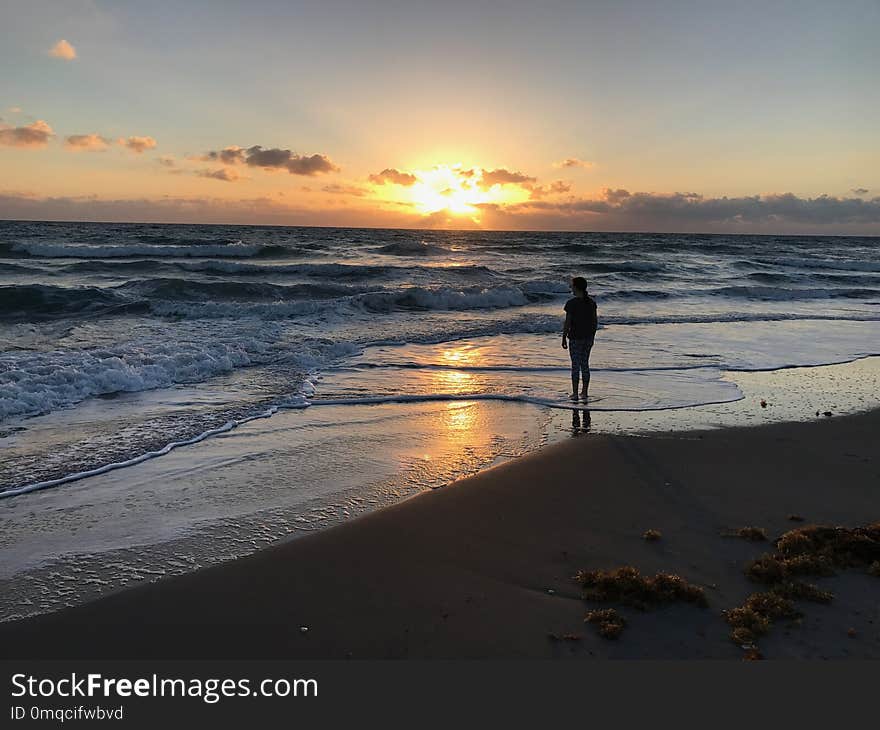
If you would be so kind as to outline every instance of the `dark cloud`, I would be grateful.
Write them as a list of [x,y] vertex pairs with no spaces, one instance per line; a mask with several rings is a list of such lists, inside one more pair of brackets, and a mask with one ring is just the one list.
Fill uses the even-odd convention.
[[216,161],[228,165],[243,164],[264,169],[285,169],[291,174],[309,176],[340,171],[338,167],[326,156],[321,154],[315,154],[310,156],[293,154],[291,150],[275,148],[265,149],[259,144],[246,149],[236,146],[227,147],[219,151],[209,151],[199,159],[203,161]]
[[373,183],[378,185],[382,185],[386,183],[391,183],[403,186],[411,186],[417,182],[416,176],[409,173],[402,172],[394,168],[387,168],[379,173],[369,175],[368,180]]
[[55,134],[49,124],[43,120],[38,120],[28,125],[16,127],[0,124],[0,145],[29,148],[45,147]]
[[66,137],[65,142],[65,148],[71,151],[104,151],[111,144],[111,140],[97,134],[83,134],[79,135],[71,135]]
[[490,188],[496,184],[504,185],[507,184],[535,184],[538,179],[518,172],[512,172],[502,168],[492,170],[483,170],[480,186],[486,189]]
[[869,190],[865,188],[856,188],[851,191],[852,192],[856,195],[860,196],[865,195],[869,192]]
[[675,226],[689,230],[702,225],[730,225],[739,227],[777,225],[782,231],[785,224],[820,226],[839,225],[880,225],[880,196],[869,200],[822,195],[814,198],[801,198],[791,193],[733,197],[708,198],[693,192],[659,194],[606,189],[602,199],[579,199],[562,202],[530,201],[508,207],[507,211],[516,214],[535,212],[550,213],[570,217],[586,217],[595,220],[598,213],[604,222],[614,222],[627,227],[635,226],[642,230],[667,230]]
[[210,151],[200,158],[202,161],[211,162],[219,162],[228,165],[243,163],[245,158],[245,152],[242,147],[230,146],[218,151]]

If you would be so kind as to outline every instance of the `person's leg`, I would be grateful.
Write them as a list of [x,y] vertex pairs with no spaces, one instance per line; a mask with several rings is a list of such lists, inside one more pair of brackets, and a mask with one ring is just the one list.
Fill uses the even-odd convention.
[[587,340],[584,344],[582,355],[580,361],[580,370],[582,375],[583,387],[581,394],[582,399],[587,399],[591,376],[589,364],[589,359],[593,342],[591,340]]
[[571,362],[572,398],[576,399],[578,396],[578,390],[580,375],[580,350],[576,341],[569,340],[569,351]]

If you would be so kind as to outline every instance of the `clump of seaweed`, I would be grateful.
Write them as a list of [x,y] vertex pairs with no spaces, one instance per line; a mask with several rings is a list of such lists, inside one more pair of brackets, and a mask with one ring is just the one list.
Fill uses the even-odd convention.
[[593,610],[588,613],[584,619],[585,623],[590,623],[597,626],[599,634],[605,638],[611,639],[615,639],[619,637],[626,625],[625,619],[613,608],[606,608],[608,609]]
[[827,591],[820,590],[817,586],[799,581],[786,581],[773,587],[772,590],[776,594],[789,599],[794,599],[807,600],[820,603],[830,603],[833,599],[833,594]]
[[732,627],[731,637],[733,641],[741,646],[752,646],[759,637],[767,633],[775,620],[786,618],[791,619],[799,618],[802,614],[796,609],[790,600],[774,592],[754,593],[746,599],[744,605],[724,612],[725,621]]
[[642,536],[644,540],[651,542],[652,541],[659,541],[662,537],[662,533],[655,529],[649,529],[644,532]]
[[798,514],[794,513],[788,515],[788,520],[798,522],[803,522],[805,518]]
[[780,619],[798,619],[802,615],[794,606],[791,600],[806,600],[823,603],[833,601],[833,594],[793,578],[805,575],[832,575],[838,569],[865,568],[873,575],[880,575],[880,523],[874,523],[864,527],[849,528],[812,525],[790,530],[775,541],[775,553],[765,553],[746,565],[746,574],[754,581],[770,586],[769,590],[751,595],[743,606],[724,612],[725,620],[732,626],[731,639],[742,646],[752,646],[759,636],[767,632],[774,621]]
[[725,531],[722,535],[726,537],[738,537],[750,541],[767,541],[767,536],[766,531],[762,528],[751,526],[747,526],[738,529]]
[[648,610],[657,606],[674,602],[689,602],[705,607],[708,603],[703,589],[690,583],[678,575],[662,573],[649,577],[642,576],[637,568],[630,566],[624,566],[615,570],[579,571],[575,577],[584,590],[584,598],[588,600],[607,602],[611,601],[634,607],[640,610]]

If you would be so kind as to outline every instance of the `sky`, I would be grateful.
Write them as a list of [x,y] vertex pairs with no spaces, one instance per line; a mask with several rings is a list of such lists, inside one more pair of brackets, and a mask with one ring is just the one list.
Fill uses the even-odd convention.
[[557,1],[439,0],[203,1],[0,0],[0,218],[393,227],[836,234],[880,235],[880,43],[880,3],[875,0],[734,2],[657,0]]

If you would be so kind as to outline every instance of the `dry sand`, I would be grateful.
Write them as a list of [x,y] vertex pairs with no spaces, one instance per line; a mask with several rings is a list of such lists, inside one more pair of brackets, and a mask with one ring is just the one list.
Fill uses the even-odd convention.
[[[773,546],[720,536],[724,530],[749,525],[765,528],[772,538],[798,525],[787,518],[795,512],[811,523],[863,525],[880,520],[880,410],[865,414],[798,423],[646,437],[590,434],[566,441],[323,532],[297,538],[242,559],[132,589],[56,613],[0,625],[0,642],[7,658],[741,658],[743,651],[731,641],[720,611],[737,605],[758,588],[743,576],[744,563]],[[766,658],[880,658],[880,580],[857,570],[814,581],[836,595],[831,605],[798,604],[806,615],[800,626],[778,623],[759,644]],[[611,569],[628,563],[647,573],[669,570],[705,587],[710,606],[674,605],[646,613],[618,607],[629,623],[619,640],[602,639],[583,619],[588,610],[605,606],[585,603],[573,576],[578,569]],[[660,541],[648,542],[640,537],[649,527],[663,533]],[[582,639],[555,641],[548,634],[576,634]]]

